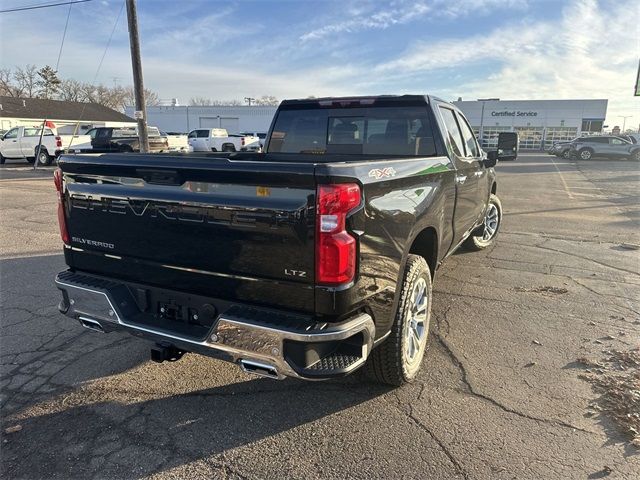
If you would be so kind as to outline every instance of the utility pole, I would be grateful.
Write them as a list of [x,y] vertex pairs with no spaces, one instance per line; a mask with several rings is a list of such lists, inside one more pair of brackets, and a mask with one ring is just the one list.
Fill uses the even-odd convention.
[[625,133],[626,129],[626,119],[632,117],[632,115],[629,115],[625,116],[618,116],[619,118],[623,118],[623,126],[621,132],[623,134]]
[[141,153],[149,153],[149,143],[147,129],[146,109],[142,69],[139,40],[136,0],[126,0],[128,25],[134,84],[135,106],[136,111],[135,115],[138,125],[138,133]]
[[251,106],[252,102],[253,102],[257,99],[256,98],[250,97],[244,97],[244,99],[248,104],[248,106]]

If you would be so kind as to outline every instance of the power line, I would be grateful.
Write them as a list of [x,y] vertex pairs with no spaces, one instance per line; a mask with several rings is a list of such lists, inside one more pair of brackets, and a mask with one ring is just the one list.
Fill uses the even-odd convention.
[[62,2],[46,4],[34,5],[14,8],[10,9],[0,10],[0,13],[6,13],[39,9],[59,6],[76,4],[77,3],[85,3],[93,0],[74,0],[72,1]]
[[61,44],[56,64],[55,70],[57,73],[59,66],[59,64],[65,41],[68,26],[70,17],[71,10],[74,3],[70,3],[65,25]]
[[[104,59],[109,48],[123,10],[125,5],[125,1],[123,0],[119,11],[115,21],[110,35],[103,53],[99,63],[91,85],[94,85],[96,81],[102,66]],[[86,106],[88,102],[83,102],[83,106],[77,123],[75,128],[67,150],[70,149],[73,139],[77,132],[79,126],[84,116]]]

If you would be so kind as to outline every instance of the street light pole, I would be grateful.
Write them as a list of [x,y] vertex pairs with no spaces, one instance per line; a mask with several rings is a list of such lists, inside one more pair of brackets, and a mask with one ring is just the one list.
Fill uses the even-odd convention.
[[149,142],[147,128],[146,110],[144,88],[140,51],[138,27],[136,0],[126,0],[128,26],[130,41],[130,45],[134,85],[135,107],[136,110],[135,114],[138,125],[138,133],[141,153],[149,153]]
[[251,97],[244,97],[244,99],[248,104],[248,106],[251,106],[252,102],[256,100],[255,98]]
[[618,116],[619,118],[623,118],[623,125],[621,133],[624,134],[626,130],[626,119],[632,117],[632,115],[628,115],[626,116]]

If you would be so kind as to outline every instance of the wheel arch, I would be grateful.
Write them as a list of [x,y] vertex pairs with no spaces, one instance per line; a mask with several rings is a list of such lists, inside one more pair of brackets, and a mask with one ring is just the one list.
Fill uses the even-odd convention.
[[437,230],[433,227],[429,226],[419,232],[414,239],[409,249],[408,254],[413,254],[421,256],[425,259],[430,269],[432,278],[434,276],[438,265],[438,235]]

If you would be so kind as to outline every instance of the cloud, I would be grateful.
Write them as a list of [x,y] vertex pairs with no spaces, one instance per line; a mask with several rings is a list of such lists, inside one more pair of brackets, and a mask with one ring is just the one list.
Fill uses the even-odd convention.
[[425,15],[430,9],[424,2],[413,2],[406,4],[402,2],[396,8],[376,10],[372,13],[357,9],[350,10],[351,18],[337,22],[328,24],[310,31],[300,36],[300,40],[304,42],[321,39],[327,36],[346,32],[351,33],[363,30],[378,29],[385,29],[393,25],[403,24]]
[[579,0],[567,4],[555,20],[519,24],[509,27],[498,26],[489,34],[420,43],[394,59],[380,63],[372,68],[379,78],[393,79],[401,83],[403,79],[427,78],[440,71],[466,69],[466,81],[455,81],[437,93],[452,99],[461,96],[468,98],[492,97],[530,99],[609,98],[609,124],[613,125],[616,115],[636,115],[627,125],[640,122],[640,99],[631,97],[638,65],[638,28],[637,17],[631,14],[634,2],[619,2],[605,9],[599,7],[595,0]]
[[498,7],[506,9],[521,8],[527,5],[527,0],[434,0],[429,3],[423,1],[397,0],[384,9],[372,9],[370,4],[351,6],[346,9],[347,18],[332,22],[302,34],[299,38],[302,42],[307,42],[322,39],[329,36],[345,33],[353,33],[366,30],[382,30],[397,25],[402,25],[429,16],[434,18],[443,17],[453,18],[467,16],[471,14],[485,14]]

